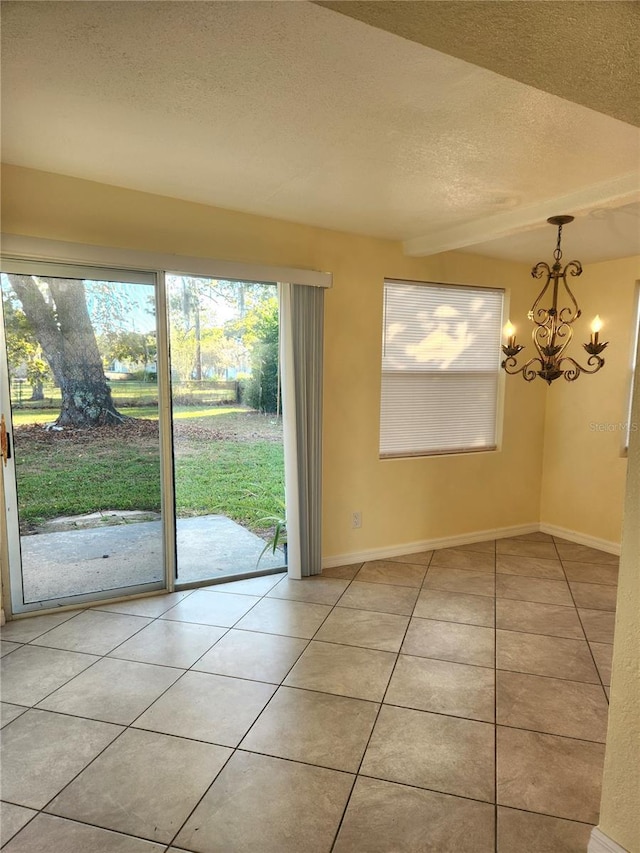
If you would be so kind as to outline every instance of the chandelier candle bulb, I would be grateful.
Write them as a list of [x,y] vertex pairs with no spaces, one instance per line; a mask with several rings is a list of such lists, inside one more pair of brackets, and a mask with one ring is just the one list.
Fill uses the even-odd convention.
[[599,345],[599,333],[602,328],[602,322],[600,316],[596,315],[591,325],[591,345]]
[[514,347],[516,343],[516,330],[511,321],[508,321],[504,328],[504,333],[507,338],[507,346],[510,348]]

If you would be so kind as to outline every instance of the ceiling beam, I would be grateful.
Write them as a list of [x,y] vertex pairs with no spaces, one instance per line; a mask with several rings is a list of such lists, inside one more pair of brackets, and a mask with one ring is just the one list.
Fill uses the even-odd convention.
[[640,126],[640,4],[634,0],[547,0],[543,2],[521,2],[510,0],[430,0],[423,2],[403,0],[313,0],[318,5],[547,92],[636,126]]
[[563,214],[579,215],[583,211],[599,208],[617,207],[640,199],[637,173],[631,173],[609,181],[581,189],[576,192],[510,211],[498,214],[408,240],[403,243],[404,254],[411,256],[426,256],[480,244],[528,230],[545,222],[548,217]]

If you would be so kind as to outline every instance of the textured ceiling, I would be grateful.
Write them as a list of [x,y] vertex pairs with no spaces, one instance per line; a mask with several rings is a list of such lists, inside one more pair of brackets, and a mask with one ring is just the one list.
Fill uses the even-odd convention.
[[419,2],[403,0],[313,0],[319,5],[451,55],[632,124],[640,125],[640,3],[635,0],[546,0],[542,2],[515,2],[511,0],[434,0]]
[[[419,255],[464,246],[501,257],[514,251],[529,261],[545,216],[563,212],[589,213],[631,205],[637,196],[640,134],[631,124],[308,2],[17,2],[3,2],[2,60],[3,158],[6,162],[293,221],[406,241],[406,250]],[[573,226],[582,260],[640,252],[637,230],[612,228],[615,239],[602,248],[581,234],[582,219]],[[521,44],[530,38],[526,31],[517,35]]]

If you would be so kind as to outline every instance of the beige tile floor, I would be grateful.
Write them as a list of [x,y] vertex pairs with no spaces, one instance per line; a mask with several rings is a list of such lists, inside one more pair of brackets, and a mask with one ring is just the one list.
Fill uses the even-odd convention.
[[591,826],[597,824],[612,651],[617,562],[613,556],[537,533],[532,535],[325,570],[324,576],[297,582],[275,575],[160,597],[16,621],[2,628],[2,829],[0,841],[7,853],[179,853],[330,853],[585,853]]

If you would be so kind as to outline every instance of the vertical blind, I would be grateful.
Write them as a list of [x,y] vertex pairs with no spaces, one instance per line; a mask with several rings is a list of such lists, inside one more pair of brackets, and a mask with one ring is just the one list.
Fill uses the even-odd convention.
[[495,449],[497,440],[497,407],[500,366],[500,349],[504,294],[502,290],[467,286],[385,281],[384,296],[380,454],[381,458],[463,452]]
[[321,536],[322,432],[323,333],[324,289],[319,287],[286,284],[280,284],[280,307],[283,389],[283,411],[288,551],[288,577],[298,578],[322,573]]

